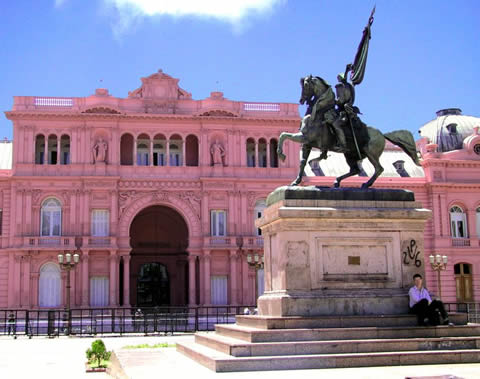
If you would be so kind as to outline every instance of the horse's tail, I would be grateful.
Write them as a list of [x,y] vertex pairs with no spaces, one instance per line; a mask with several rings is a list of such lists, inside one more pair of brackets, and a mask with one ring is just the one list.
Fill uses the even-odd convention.
[[384,134],[384,137],[389,141],[395,145],[401,148],[413,161],[417,166],[420,166],[419,156],[419,152],[417,151],[415,142],[412,133],[406,130],[400,130]]

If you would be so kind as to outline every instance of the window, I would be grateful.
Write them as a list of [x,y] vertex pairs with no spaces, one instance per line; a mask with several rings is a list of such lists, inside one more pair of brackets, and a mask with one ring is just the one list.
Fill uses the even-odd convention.
[[47,263],[40,268],[39,287],[39,296],[38,305],[41,307],[57,307],[61,305],[61,285],[60,270],[59,266],[54,263]]
[[[476,210],[476,231],[477,237],[479,237],[480,239],[480,208],[479,206]],[[1,235],[1,231],[0,229],[0,233]]]
[[148,148],[146,144],[139,144],[137,148],[137,165],[140,166],[148,166],[149,164],[149,153]]
[[[255,221],[255,220],[262,217],[264,212],[264,210],[266,207],[265,200],[258,200],[256,204],[254,210],[254,223]],[[261,236],[261,229],[259,228],[255,228],[255,232],[257,236]]]
[[246,144],[247,164],[248,167],[255,167],[255,142],[252,138],[248,138]]
[[211,213],[211,235],[214,236],[225,236],[227,235],[226,226],[226,211],[222,210],[212,210]]
[[53,198],[51,198],[44,201],[41,210],[41,236],[61,236],[61,206],[59,201]]
[[3,211],[4,210],[0,209],[0,236],[2,235],[3,223]]
[[179,166],[181,165],[180,152],[179,146],[176,144],[170,144],[169,150],[170,148],[169,161],[169,165],[172,166]]
[[459,263],[454,265],[454,270],[456,286],[456,297],[458,302],[473,301],[473,296],[472,273],[472,265],[467,263]]
[[467,238],[468,236],[467,230],[466,215],[461,208],[457,206],[453,206],[450,210],[451,232],[452,237],[457,238]]
[[109,211],[102,209],[93,209],[91,217],[91,236],[109,236]]
[[228,304],[227,292],[228,292],[228,276],[211,276],[211,301],[213,305],[224,305]]
[[109,295],[109,281],[108,277],[90,277],[90,306],[95,307],[101,307],[109,305],[108,293]]

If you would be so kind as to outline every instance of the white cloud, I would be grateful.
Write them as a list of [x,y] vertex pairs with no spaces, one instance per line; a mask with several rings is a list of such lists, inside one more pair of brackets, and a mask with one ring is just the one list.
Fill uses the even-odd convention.
[[65,4],[67,0],[55,0],[55,8],[59,8],[60,7],[64,4]]
[[228,23],[232,25],[236,31],[240,31],[244,27],[247,17],[254,15],[259,15],[268,14],[276,6],[285,3],[286,0],[103,0],[106,4],[112,6],[116,11],[117,20],[115,20],[114,29],[115,34],[121,34],[133,26],[143,18],[161,15],[177,18],[189,16],[214,19]]

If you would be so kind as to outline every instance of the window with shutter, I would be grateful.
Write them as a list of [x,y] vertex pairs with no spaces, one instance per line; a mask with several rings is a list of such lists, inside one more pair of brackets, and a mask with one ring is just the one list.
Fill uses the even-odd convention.
[[109,211],[104,209],[92,209],[91,226],[91,236],[109,236]]

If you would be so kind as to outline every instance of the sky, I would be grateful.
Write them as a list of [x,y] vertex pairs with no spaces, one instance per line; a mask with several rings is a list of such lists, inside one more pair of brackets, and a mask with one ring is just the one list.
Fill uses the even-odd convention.
[[[376,3],[376,8],[365,78],[356,88],[356,104],[362,112],[362,121],[385,132],[401,129],[411,130],[417,140],[419,127],[434,118],[436,110],[453,107],[461,108],[464,114],[480,117],[480,63],[480,0],[342,0],[15,0],[1,0],[0,46],[0,110],[11,111],[14,96],[42,96],[81,97],[93,94],[96,88],[107,88],[113,96],[123,97],[141,85],[140,79],[160,70],[180,80],[180,86],[191,93],[194,99],[205,99],[213,91],[223,91],[226,98],[239,101],[280,102],[298,103],[300,95],[299,77],[311,74],[320,76],[334,86],[338,75],[353,59],[371,10]],[[12,139],[12,123],[3,116],[0,120],[0,138]]]

